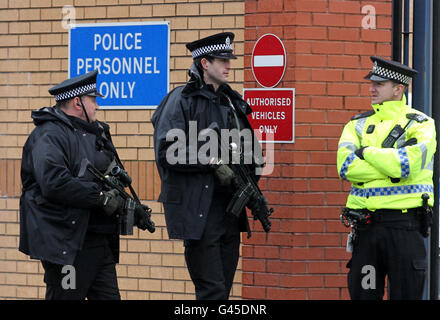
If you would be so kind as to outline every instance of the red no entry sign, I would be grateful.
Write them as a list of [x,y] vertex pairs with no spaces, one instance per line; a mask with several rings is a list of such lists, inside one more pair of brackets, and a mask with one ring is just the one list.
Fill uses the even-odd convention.
[[281,40],[275,34],[265,34],[257,40],[252,53],[252,71],[257,82],[264,87],[274,87],[280,82],[284,74],[286,67],[286,54],[284,46]]

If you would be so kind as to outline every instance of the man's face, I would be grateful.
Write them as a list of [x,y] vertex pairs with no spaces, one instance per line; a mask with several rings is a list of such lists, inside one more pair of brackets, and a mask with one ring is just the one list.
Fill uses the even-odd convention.
[[230,59],[223,59],[213,58],[215,59],[211,62],[205,59],[206,63],[204,63],[204,79],[207,84],[212,84],[217,87],[225,83],[227,83],[231,66]]
[[[82,102],[87,113],[89,120],[91,123],[95,121],[96,121],[96,113],[98,109],[98,106],[96,101],[96,97],[92,96],[87,96],[87,95],[81,97]],[[87,121],[87,119],[83,112],[80,118],[85,121]]]
[[371,104],[380,104],[387,101],[397,101],[401,99],[401,95],[402,91],[400,90],[402,86],[391,81],[371,81],[369,90],[371,94]]

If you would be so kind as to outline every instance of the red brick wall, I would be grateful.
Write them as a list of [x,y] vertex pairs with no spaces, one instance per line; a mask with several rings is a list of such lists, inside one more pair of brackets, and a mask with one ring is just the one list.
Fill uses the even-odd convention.
[[[273,33],[282,40],[287,52],[287,69],[282,81],[277,87],[296,88],[295,133],[295,144],[275,144],[275,171],[269,176],[263,177],[260,184],[270,203],[276,210],[272,218],[273,224],[271,233],[254,232],[252,239],[243,239],[242,264],[242,292],[244,299],[349,299],[346,287],[346,263],[350,256],[345,250],[347,230],[339,221],[340,208],[345,204],[350,185],[339,180],[336,167],[336,153],[338,141],[344,124],[356,113],[369,109],[368,84],[363,78],[371,67],[370,55],[389,57],[391,53],[391,22],[392,0],[365,1],[347,0],[245,0],[244,88],[258,87],[250,68],[252,50],[257,39],[265,33]],[[364,29],[362,8],[367,5],[373,6],[376,12],[376,29]],[[262,230],[256,222],[254,229]]]

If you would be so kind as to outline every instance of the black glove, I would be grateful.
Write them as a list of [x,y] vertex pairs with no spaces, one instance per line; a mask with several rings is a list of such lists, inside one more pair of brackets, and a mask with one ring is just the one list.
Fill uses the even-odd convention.
[[209,166],[210,166],[210,168],[214,170],[214,174],[216,178],[220,185],[226,187],[232,185],[235,178],[235,174],[232,170],[228,165],[223,164],[222,160],[213,158],[211,158]]
[[408,146],[416,145],[417,144],[417,140],[416,138],[412,138],[408,140],[400,147],[402,148]]
[[366,147],[367,149],[367,146],[363,147],[362,147],[358,149],[354,152],[356,156],[358,156],[360,159],[365,160],[363,156],[363,152]]
[[215,175],[217,178],[221,186],[226,186],[224,187],[230,186],[232,185],[235,177],[235,175],[231,168],[228,165],[222,164],[218,166],[218,167],[215,171]]
[[124,202],[124,200],[120,195],[118,190],[114,189],[113,189],[109,191],[105,191],[101,192],[98,204],[103,209],[104,213],[108,215],[109,216],[113,215],[119,208],[123,206]]
[[151,220],[151,210],[148,206],[141,204],[136,204],[134,215],[135,222],[134,224],[140,229],[145,231],[147,229],[152,233],[154,232],[155,228],[154,222],[152,221]]

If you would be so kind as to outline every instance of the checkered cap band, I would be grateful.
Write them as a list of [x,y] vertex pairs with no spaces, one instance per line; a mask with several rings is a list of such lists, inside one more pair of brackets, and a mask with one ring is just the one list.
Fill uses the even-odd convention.
[[383,67],[377,65],[377,62],[374,62],[374,67],[373,65],[372,73],[385,78],[395,80],[404,84],[409,85],[411,78],[411,77],[405,75],[392,70],[387,69]]
[[221,51],[232,51],[232,44],[228,44],[224,43],[226,44],[218,44],[207,46],[202,47],[198,48],[193,51],[192,50],[192,55],[193,59],[197,58],[197,57],[212,53],[212,52]]
[[63,92],[54,96],[56,101],[60,101],[73,98],[77,96],[80,96],[85,94],[88,93],[96,91],[96,83],[91,83],[93,84],[89,84]]

